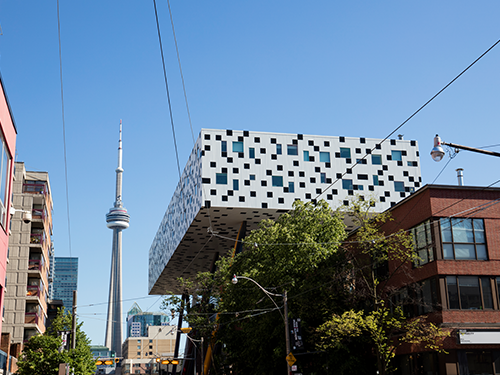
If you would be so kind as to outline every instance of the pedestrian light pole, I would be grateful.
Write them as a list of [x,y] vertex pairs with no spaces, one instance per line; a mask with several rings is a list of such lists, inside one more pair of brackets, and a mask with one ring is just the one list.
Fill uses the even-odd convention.
[[[288,317],[287,292],[286,291],[282,294],[278,294],[272,293],[267,290],[254,280],[248,277],[234,275],[231,281],[233,284],[237,284],[239,279],[243,279],[248,280],[252,282],[260,288],[271,300],[278,310],[282,317],[284,321],[285,327],[286,351],[287,355],[287,375],[291,374],[290,373],[290,363],[288,358],[291,355],[289,334]],[[274,300],[271,296],[278,296],[283,298],[284,308],[284,316],[281,312],[278,306]]]

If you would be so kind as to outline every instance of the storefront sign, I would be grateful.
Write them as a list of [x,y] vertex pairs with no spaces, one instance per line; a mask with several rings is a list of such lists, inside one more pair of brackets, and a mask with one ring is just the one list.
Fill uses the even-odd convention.
[[460,330],[458,333],[460,344],[500,344],[500,331],[476,331]]

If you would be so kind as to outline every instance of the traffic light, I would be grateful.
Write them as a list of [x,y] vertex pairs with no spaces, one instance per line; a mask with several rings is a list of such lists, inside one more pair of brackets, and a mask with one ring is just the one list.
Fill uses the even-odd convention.
[[109,359],[100,359],[98,360],[97,360],[95,364],[98,365],[112,365],[117,360]]
[[173,365],[177,365],[179,364],[179,360],[177,359],[165,359],[157,358],[154,360],[158,363],[160,363],[166,365],[172,364]]
[[120,359],[119,358],[115,358],[114,361],[115,363],[119,363]]

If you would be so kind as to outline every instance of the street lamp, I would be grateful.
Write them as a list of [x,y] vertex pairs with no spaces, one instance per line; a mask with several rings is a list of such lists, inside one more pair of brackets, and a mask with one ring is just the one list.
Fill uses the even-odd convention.
[[[287,354],[287,374],[290,374],[290,363],[288,362],[288,358],[291,354],[290,345],[289,331],[288,322],[288,315],[287,294],[287,290],[282,294],[278,294],[272,293],[267,290],[254,280],[248,277],[234,275],[231,281],[233,284],[237,284],[239,279],[244,279],[248,280],[252,282],[260,288],[271,300],[278,310],[284,321],[285,327],[286,350]],[[279,308],[274,300],[271,296],[279,296],[283,298],[284,308],[284,316],[281,312]]]
[[437,162],[441,161],[443,158],[445,153],[442,144],[456,149],[456,151],[461,150],[465,150],[478,153],[486,154],[492,156],[500,157],[500,153],[480,149],[451,143],[446,143],[441,141],[440,137],[436,134],[434,141],[434,146],[430,153],[432,158]]

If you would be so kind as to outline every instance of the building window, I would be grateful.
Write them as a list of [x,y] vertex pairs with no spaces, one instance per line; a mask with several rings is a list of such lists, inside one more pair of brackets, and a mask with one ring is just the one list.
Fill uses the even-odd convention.
[[291,193],[294,193],[295,191],[294,186],[294,182],[289,182],[288,185],[288,189],[290,190],[287,190]]
[[353,190],[353,184],[351,179],[342,179],[342,185],[343,189],[348,190]]
[[[468,374],[500,374],[500,360],[498,352],[494,351],[484,350],[467,350],[464,357],[459,357],[459,363],[461,358],[466,359],[466,363],[462,363],[468,368]],[[494,364],[495,371],[492,369]]]
[[402,153],[401,151],[393,150],[391,152],[391,157],[393,161],[402,161]]
[[281,176],[272,176],[272,186],[277,187],[282,187],[283,185],[283,177]]
[[321,183],[326,183],[326,173],[321,173],[320,175],[320,179]]
[[255,158],[255,148],[249,148],[249,157],[253,159]]
[[243,151],[243,142],[233,141],[233,152],[237,152],[242,153]]
[[216,176],[216,184],[222,184],[227,185],[227,173],[217,173]]
[[493,305],[490,281],[488,277],[466,276],[447,276],[446,280],[448,292],[448,305],[449,309],[492,309]]
[[250,175],[249,176],[250,181],[251,180],[255,180],[255,176],[256,175],[252,174]]
[[330,162],[330,153],[328,152],[320,152],[320,162]]
[[1,147],[0,158],[1,158],[0,163],[0,221],[1,225],[5,228],[7,219],[7,205],[10,201],[8,196],[9,176],[11,158],[7,150],[6,144],[2,135],[0,134]]
[[444,218],[440,220],[441,232],[443,247],[443,255],[444,259],[468,260],[472,259],[487,260],[487,255],[484,230],[484,223],[483,219]]
[[298,155],[298,146],[296,145],[287,145],[287,154],[290,155]]
[[414,249],[418,256],[418,259],[415,260],[415,265],[418,266],[434,261],[434,250],[431,232],[431,224],[430,220],[429,220],[411,229],[410,232],[412,234],[414,245]]
[[394,188],[396,192],[405,192],[404,182],[396,181],[394,181]]
[[372,164],[375,165],[381,165],[382,163],[382,157],[383,156],[379,155],[372,154],[371,156]]
[[281,155],[282,153],[282,145],[280,144],[276,144],[276,153],[277,155]]
[[373,175],[373,184],[374,186],[378,186],[379,184],[379,176],[377,175]]
[[309,157],[309,151],[303,151],[303,157],[304,161],[308,161],[310,160]]
[[340,157],[343,158],[351,158],[351,152],[350,148],[340,148]]
[[238,191],[239,189],[239,180],[235,179],[233,181],[233,190]]
[[227,152],[227,141],[221,141],[221,152]]

